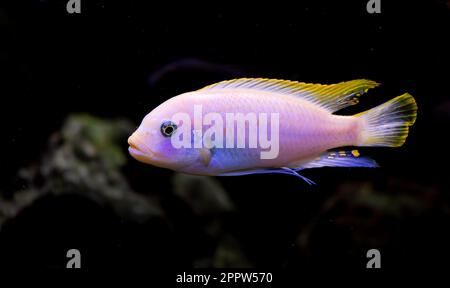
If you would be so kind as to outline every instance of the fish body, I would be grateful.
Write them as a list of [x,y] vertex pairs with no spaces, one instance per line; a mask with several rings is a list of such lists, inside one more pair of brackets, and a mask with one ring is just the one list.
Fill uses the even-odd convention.
[[[258,173],[283,173],[297,175],[299,170],[326,166],[345,167],[377,167],[376,162],[368,158],[360,156],[358,150],[349,150],[333,151],[333,149],[350,146],[400,146],[404,143],[410,127],[415,122],[417,107],[414,98],[408,94],[404,94],[368,111],[351,116],[336,115],[335,112],[358,102],[358,97],[379,84],[369,80],[354,80],[331,85],[309,84],[290,81],[253,78],[243,78],[216,83],[196,91],[181,94],[166,101],[149,113],[143,120],[140,126],[129,139],[131,155],[142,162],[186,173],[205,175],[240,175]],[[183,147],[173,147],[175,138],[185,140]],[[246,119],[240,131],[236,119]],[[170,136],[161,129],[169,127]],[[184,120],[175,119],[174,115],[181,115]]]

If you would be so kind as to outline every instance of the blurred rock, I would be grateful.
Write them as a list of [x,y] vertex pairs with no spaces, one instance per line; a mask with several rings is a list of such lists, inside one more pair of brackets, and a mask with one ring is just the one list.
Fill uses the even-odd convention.
[[[368,182],[350,182],[341,184],[337,189],[337,193],[326,201],[316,217],[312,219],[307,227],[302,230],[298,237],[297,242],[301,255],[314,258],[318,255],[327,254],[323,251],[329,251],[330,260],[337,254],[349,251],[365,251],[369,248],[382,247],[388,247],[400,244],[393,242],[403,234],[414,233],[414,223],[418,223],[418,219],[426,215],[434,215],[429,217],[438,217],[447,213],[448,209],[438,189],[398,179],[392,179],[383,187],[378,187]],[[415,243],[413,239],[410,243]]]
[[[182,174],[176,173],[173,178],[173,186],[174,194],[182,200],[190,209],[195,216],[194,218],[200,228],[201,239],[208,239],[204,244],[212,247],[207,254],[194,260],[193,266],[200,268],[222,268],[231,267],[235,268],[252,267],[235,236],[228,231],[230,227],[226,225],[228,216],[235,212],[235,208],[227,193],[218,180],[212,177]],[[189,224],[195,226],[196,223]]]
[[8,218],[13,217],[25,207],[33,203],[36,199],[48,194],[60,195],[65,194],[80,194],[100,204],[111,206],[119,216],[139,222],[147,220],[148,218],[162,215],[162,211],[155,199],[133,192],[120,170],[126,162],[126,139],[134,127],[130,122],[124,119],[106,120],[87,115],[72,115],[67,118],[61,130],[50,137],[49,146],[42,159],[39,163],[23,169],[19,173],[19,178],[24,181],[23,190],[16,192],[11,200],[5,199],[0,202],[0,225]]
[[220,268],[249,268],[253,266],[245,256],[245,254],[242,250],[238,241],[231,235],[227,234],[222,238],[217,248],[213,258],[213,267]]
[[229,212],[234,208],[226,192],[217,180],[211,177],[182,174],[177,173],[173,178],[174,193],[186,202],[192,209],[195,214],[200,215],[208,215]]

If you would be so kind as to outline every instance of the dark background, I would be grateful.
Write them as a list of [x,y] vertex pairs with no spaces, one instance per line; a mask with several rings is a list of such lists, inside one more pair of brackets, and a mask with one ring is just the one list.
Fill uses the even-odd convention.
[[[1,116],[0,192],[5,203],[28,186],[18,175],[21,168],[42,163],[52,133],[59,130],[68,115],[83,112],[107,119],[126,118],[137,126],[145,114],[169,97],[222,80],[239,77],[267,77],[325,84],[360,78],[372,79],[383,84],[362,98],[361,104],[342,112],[350,114],[370,108],[404,92],[412,93],[419,106],[418,118],[405,145],[399,149],[363,149],[364,153],[376,159],[383,166],[378,170],[342,169],[323,169],[304,172],[319,185],[312,187],[285,175],[259,175],[217,179],[236,207],[235,212],[220,217],[223,230],[234,236],[249,266],[296,269],[305,267],[363,269],[367,260],[365,254],[369,248],[381,249],[383,268],[389,269],[442,267],[450,255],[450,202],[448,181],[450,102],[448,84],[450,3],[443,1],[382,1],[382,14],[367,14],[365,1],[311,1],[236,3],[226,1],[199,4],[159,3],[152,1],[82,1],[82,13],[70,15],[65,10],[66,1],[3,1],[0,5],[0,82]],[[9,267],[63,268],[66,262],[65,253],[70,247],[82,250],[85,267],[92,269],[110,267],[195,267],[197,259],[211,257],[218,241],[204,234],[206,218],[197,216],[170,191],[173,172],[141,164],[129,158],[120,170],[136,193],[158,198],[167,216],[138,223],[117,215],[112,208],[76,193],[42,197],[5,222],[0,231],[0,264]],[[352,201],[364,188],[384,197],[381,206],[361,205]],[[307,244],[301,245],[297,238],[309,231]],[[124,138],[122,147],[125,154],[127,146]]]

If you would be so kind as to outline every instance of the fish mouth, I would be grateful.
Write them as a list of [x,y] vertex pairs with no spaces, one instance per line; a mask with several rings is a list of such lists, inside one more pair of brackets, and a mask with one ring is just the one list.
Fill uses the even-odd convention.
[[138,148],[136,146],[132,146],[130,145],[128,149],[129,153],[134,157],[136,158],[135,156],[143,157],[147,155],[146,154]]
[[188,165],[183,165],[183,163],[179,161],[172,161],[164,156],[164,154],[155,152],[150,149],[145,143],[139,135],[133,134],[128,139],[128,143],[129,145],[128,150],[131,156],[138,161],[143,163],[148,164],[159,167],[175,170],[181,169]]
[[129,148],[133,150],[139,150],[139,147],[133,142],[129,139],[128,140]]
[[153,158],[154,158],[155,154],[143,144],[138,142],[135,136],[134,137],[133,135],[128,138],[128,142],[129,146],[128,150],[131,156],[137,160],[143,162],[149,163],[149,161]]

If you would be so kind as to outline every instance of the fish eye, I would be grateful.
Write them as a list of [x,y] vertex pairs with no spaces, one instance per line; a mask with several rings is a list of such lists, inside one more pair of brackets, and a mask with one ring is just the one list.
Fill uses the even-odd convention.
[[166,137],[170,137],[175,131],[177,129],[177,125],[174,123],[170,121],[166,121],[162,123],[161,127],[161,131],[162,135]]

